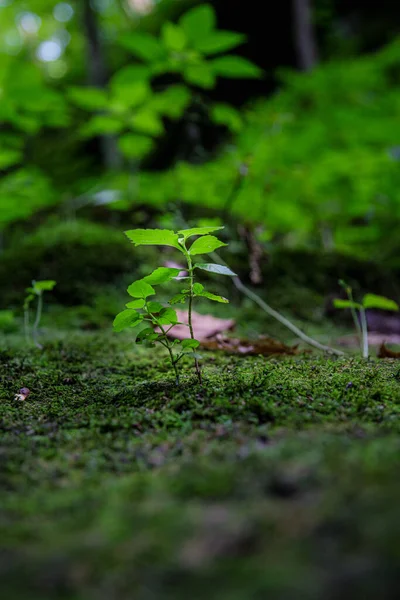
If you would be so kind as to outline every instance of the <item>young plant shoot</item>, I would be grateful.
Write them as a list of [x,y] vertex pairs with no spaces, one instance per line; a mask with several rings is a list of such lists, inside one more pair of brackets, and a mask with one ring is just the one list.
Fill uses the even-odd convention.
[[[199,227],[177,231],[156,229],[152,230],[137,229],[125,232],[128,238],[135,246],[144,245],[169,246],[179,251],[184,257],[188,274],[185,278],[180,277],[176,282],[184,282],[185,287],[169,300],[169,307],[165,307],[161,303],[148,299],[156,294],[155,286],[168,282],[177,278],[180,272],[179,268],[160,267],[147,276],[133,283],[127,290],[133,300],[126,305],[126,309],[117,315],[114,321],[114,331],[121,331],[127,328],[134,328],[145,322],[149,326],[140,330],[136,338],[136,343],[144,343],[154,346],[157,342],[166,348],[171,365],[174,370],[177,384],[179,384],[178,362],[188,353],[192,353],[198,381],[202,385],[202,375],[197,353],[199,342],[195,338],[192,321],[193,311],[193,302],[196,297],[203,297],[216,302],[227,303],[227,299],[207,291],[202,284],[195,282],[195,270],[199,269],[216,274],[236,276],[229,268],[214,263],[195,263],[193,258],[210,252],[227,245],[211,234],[224,227]],[[182,341],[169,339],[169,332],[178,323],[177,312],[170,306],[182,303],[188,302],[188,338]],[[196,236],[195,241],[190,240]]]
[[394,311],[398,311],[399,307],[396,302],[383,296],[368,293],[363,298],[361,303],[355,301],[353,295],[352,288],[344,281],[340,279],[339,283],[343,288],[348,296],[348,300],[338,299],[333,300],[335,308],[344,309],[350,309],[359,340],[363,358],[368,358],[369,354],[368,335],[366,312],[367,309],[376,309]]
[[[56,284],[56,282],[51,280],[44,280],[42,281],[32,281],[32,286],[26,289],[27,294],[25,298],[23,307],[24,309],[24,324],[25,338],[27,343],[30,343],[32,338],[34,344],[40,349],[42,349],[41,345],[38,341],[38,331],[43,310],[43,293],[46,291],[52,291]],[[36,313],[35,319],[31,332],[30,327],[30,304],[37,298]]]

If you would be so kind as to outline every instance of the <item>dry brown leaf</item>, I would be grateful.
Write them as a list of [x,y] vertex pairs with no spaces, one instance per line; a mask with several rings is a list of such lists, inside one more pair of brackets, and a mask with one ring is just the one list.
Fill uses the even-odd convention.
[[400,359],[400,352],[397,352],[390,349],[386,347],[385,343],[382,343],[377,354],[378,358],[389,358]]
[[[400,334],[384,334],[376,332],[370,332],[368,335],[369,346],[380,346],[385,343],[396,344],[400,345]],[[355,335],[349,335],[338,339],[337,343],[342,346],[356,347],[359,346],[359,338]]]
[[202,341],[201,346],[204,348],[211,350],[223,350],[231,353],[247,355],[275,355],[279,354],[292,355],[300,353],[297,346],[290,347],[272,338],[266,337],[261,337],[257,340],[250,340],[225,337],[219,334],[215,339]]
[[[204,315],[192,311],[192,322],[195,339],[201,342],[223,331],[232,329],[235,325],[235,321],[232,319],[225,319],[217,318],[211,315]],[[186,324],[179,324],[170,329],[168,335],[173,338],[181,340],[186,339],[190,337],[189,329]],[[188,312],[183,310],[177,310],[178,321],[185,323],[188,323]]]

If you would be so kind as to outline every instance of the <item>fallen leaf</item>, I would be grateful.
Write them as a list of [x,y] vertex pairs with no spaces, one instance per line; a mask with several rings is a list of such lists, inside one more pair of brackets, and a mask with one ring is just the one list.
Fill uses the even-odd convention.
[[385,343],[382,343],[377,354],[378,358],[389,358],[400,359],[400,352],[397,352],[390,349],[386,347]]
[[[194,312],[192,312],[192,322],[195,339],[201,342],[223,331],[232,329],[235,325],[235,321],[232,319],[223,319],[215,317],[211,315],[205,315]],[[181,340],[189,338],[190,336],[188,325],[185,325],[188,321],[188,312],[183,310],[177,310],[178,321],[185,323],[176,325],[170,329],[168,335],[173,338]]]
[[246,355],[276,355],[278,354],[293,355],[300,353],[297,346],[290,347],[272,338],[266,337],[261,337],[256,340],[250,340],[226,337],[219,335],[214,339],[202,341],[201,346],[204,348],[211,350],[221,350],[232,353]]

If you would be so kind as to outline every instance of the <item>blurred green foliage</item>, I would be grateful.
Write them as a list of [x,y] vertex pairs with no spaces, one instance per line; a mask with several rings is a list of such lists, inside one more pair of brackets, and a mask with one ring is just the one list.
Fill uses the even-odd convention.
[[[100,2],[55,2],[48,0],[0,0],[0,232],[38,212],[66,203],[74,208],[90,204],[106,206],[108,210],[130,211],[152,206],[164,212],[171,202],[188,204],[207,209],[211,216],[229,215],[252,226],[262,224],[261,240],[276,241],[290,247],[320,248],[385,259],[394,256],[399,245],[397,233],[399,219],[400,102],[399,79],[400,44],[396,40],[376,54],[324,63],[306,74],[282,71],[280,89],[273,97],[258,99],[242,110],[218,99],[215,89],[220,78],[245,80],[262,76],[262,70],[239,54],[247,36],[218,28],[215,11],[210,4],[164,0],[159,4],[118,1]],[[195,131],[210,128],[224,141],[217,155],[204,148]],[[102,163],[100,145],[111,142],[111,153],[118,155],[115,170]],[[151,160],[160,151],[169,156],[171,166],[155,173]],[[90,81],[91,60],[107,72],[106,82]],[[185,146],[195,146],[196,162]],[[189,130],[189,138],[179,134]]]

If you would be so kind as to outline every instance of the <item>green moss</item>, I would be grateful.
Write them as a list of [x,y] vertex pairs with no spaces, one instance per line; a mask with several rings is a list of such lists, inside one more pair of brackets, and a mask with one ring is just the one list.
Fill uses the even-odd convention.
[[[9,337],[0,354],[1,487],[0,512],[1,545],[4,551],[2,590],[12,598],[125,598],[152,599],[221,598],[225,600],[251,598],[335,598],[350,591],[353,598],[397,597],[398,541],[400,376],[398,362],[306,356],[279,359],[245,358],[204,352],[204,387],[198,385],[189,361],[185,366],[182,386],[177,388],[162,353],[133,348],[129,335],[104,333],[69,334],[69,338],[47,344],[44,352],[20,350],[21,338]],[[14,401],[14,394],[24,385],[33,391],[26,402]]]

